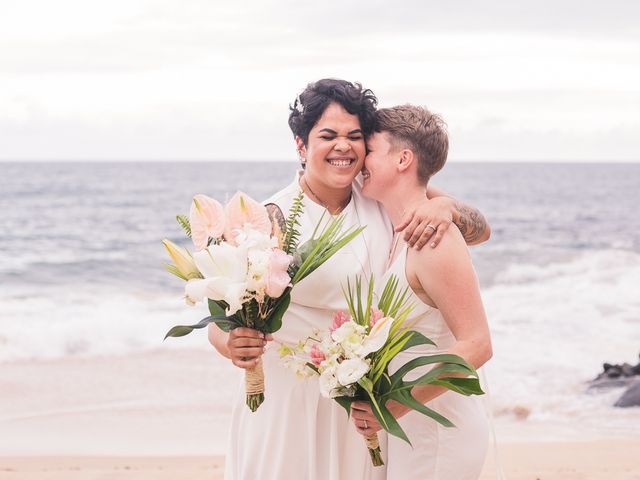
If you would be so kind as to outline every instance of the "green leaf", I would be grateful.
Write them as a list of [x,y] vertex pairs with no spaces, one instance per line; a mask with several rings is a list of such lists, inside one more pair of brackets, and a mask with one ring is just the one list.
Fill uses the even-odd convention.
[[272,333],[277,331],[281,328],[282,324],[282,318],[284,314],[288,308],[290,304],[291,298],[290,288],[288,288],[279,299],[277,304],[266,325],[265,330],[268,333]]
[[335,397],[334,400],[341,406],[346,410],[348,417],[350,417],[351,409],[351,405],[354,401],[358,400],[354,397],[350,397],[342,396],[340,397]]
[[400,352],[404,351],[415,346],[428,344],[427,345],[437,346],[434,342],[419,332],[411,330],[407,332],[411,334],[409,340],[404,345]]
[[177,214],[176,219],[185,232],[188,237],[191,238],[192,236],[191,228],[189,219],[187,216],[183,215],[178,215]]
[[397,391],[390,395],[390,398],[404,405],[429,417],[446,427],[456,427],[453,423],[445,417],[424,405],[412,396],[410,392],[406,390]]
[[[392,386],[391,388],[394,389],[396,384],[399,384],[407,373],[419,367],[431,364],[444,362],[448,364],[458,365],[464,367],[464,373],[472,375],[476,374],[475,370],[471,367],[460,357],[456,355],[446,354],[441,354],[437,355],[429,355],[421,356],[411,360],[401,367],[391,376]],[[439,367],[426,374],[430,375],[437,370],[443,367]]]
[[386,407],[382,401],[379,405],[372,396],[372,403],[378,408],[372,408],[373,412],[381,426],[389,433],[405,441],[411,446],[411,443],[405,432],[390,411]]
[[165,269],[170,273],[185,281],[188,281],[188,278],[183,275],[178,269],[175,265],[169,263],[165,263]]
[[467,396],[472,395],[481,395],[485,393],[482,389],[478,378],[473,378],[446,377],[448,378],[440,378],[432,382],[430,384],[444,387],[457,393],[462,394]]
[[208,298],[208,305],[209,311],[212,316],[218,316],[225,315],[228,304],[223,301],[216,301]]
[[184,336],[190,333],[195,329],[199,329],[203,328],[207,326],[211,323],[215,323],[221,326],[221,324],[229,324],[233,325],[234,323],[229,317],[223,316],[210,316],[203,319],[196,324],[188,326],[181,325],[175,326],[168,331],[164,338],[165,340],[169,337],[179,337]]

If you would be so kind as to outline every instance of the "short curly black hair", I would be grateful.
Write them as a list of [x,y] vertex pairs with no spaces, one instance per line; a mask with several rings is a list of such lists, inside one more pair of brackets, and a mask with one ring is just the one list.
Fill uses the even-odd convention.
[[288,123],[293,135],[301,138],[306,146],[310,131],[330,104],[334,102],[339,104],[349,113],[358,116],[361,128],[365,137],[371,134],[375,128],[377,99],[373,92],[369,89],[363,89],[361,84],[344,80],[343,79],[322,79],[309,84],[290,106],[290,113]]

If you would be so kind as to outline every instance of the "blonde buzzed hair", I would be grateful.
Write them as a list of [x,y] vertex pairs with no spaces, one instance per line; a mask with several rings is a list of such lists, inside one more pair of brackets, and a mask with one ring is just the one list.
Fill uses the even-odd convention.
[[446,124],[440,116],[432,113],[424,107],[407,104],[388,108],[379,109],[376,113],[376,132],[388,132],[390,138],[391,148],[395,151],[404,148],[408,148],[412,150],[418,161],[418,178],[421,182],[426,184],[433,175],[442,169],[447,160],[448,150],[448,135],[446,129]]

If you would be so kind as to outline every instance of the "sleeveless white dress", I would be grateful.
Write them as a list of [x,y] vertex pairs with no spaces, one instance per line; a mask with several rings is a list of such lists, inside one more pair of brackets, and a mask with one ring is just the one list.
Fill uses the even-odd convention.
[[[489,425],[481,397],[477,396],[468,397],[449,391],[427,403],[428,407],[443,415],[454,423],[456,427],[443,427],[434,420],[420,413],[413,411],[400,418],[399,422],[412,443],[413,447],[394,436],[388,435],[388,451],[387,480],[475,480],[480,476],[489,442]],[[433,340],[436,346],[424,345],[414,347],[398,355],[391,363],[389,369],[391,374],[418,355],[444,353],[456,340],[439,310],[423,303],[411,290],[411,300],[418,305],[404,324]],[[398,277],[400,290],[407,287],[406,268],[407,249],[406,244],[379,284],[383,285],[392,273]],[[430,367],[426,366],[411,372],[405,376],[405,380],[413,380],[427,372]]]
[[[383,275],[392,239],[392,226],[381,205],[362,196],[360,185],[354,182],[352,199],[343,212],[346,216],[345,227],[366,225],[365,230],[321,267],[295,286],[292,291],[291,304],[283,319],[282,328],[274,334],[274,342],[269,342],[263,361],[265,377],[265,401],[253,414],[245,404],[244,384],[239,388],[232,414],[229,442],[225,465],[225,480],[353,480],[384,479],[385,468],[372,466],[363,437],[359,434],[343,409],[334,401],[320,396],[317,378],[300,379],[290,370],[283,366],[278,354],[278,342],[296,343],[310,334],[314,328],[325,329],[331,325],[333,312],[348,309],[340,286],[348,279],[360,275],[367,279],[372,272],[378,279]],[[300,220],[301,242],[309,238],[325,209],[305,198],[305,210]],[[278,205],[286,217],[294,198],[300,191],[297,176],[294,182],[267,201]]]

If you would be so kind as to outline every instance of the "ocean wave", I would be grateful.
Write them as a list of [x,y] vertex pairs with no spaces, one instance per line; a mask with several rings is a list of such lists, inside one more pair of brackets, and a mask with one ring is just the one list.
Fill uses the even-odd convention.
[[202,305],[191,308],[185,305],[178,288],[171,293],[122,292],[112,289],[87,286],[78,286],[74,288],[50,287],[40,288],[36,291],[28,288],[14,288],[0,296],[0,362],[29,359],[122,354],[156,348],[211,348],[206,338],[206,331],[199,331],[178,341],[163,341],[164,335],[173,325],[195,323],[207,315],[206,308]]
[[609,250],[584,252],[567,261],[554,263],[544,266],[524,263],[511,265],[500,274],[493,286],[482,292],[493,336],[494,357],[487,367],[493,388],[496,411],[512,415],[515,408],[527,411],[526,422],[550,422],[560,424],[578,421],[586,425],[596,422],[605,414],[619,429],[640,432],[638,422],[629,424],[628,413],[616,412],[609,415],[618,392],[586,394],[587,382],[601,372],[603,362],[636,363],[640,349],[640,296],[637,289],[640,284],[640,255],[626,251]]

